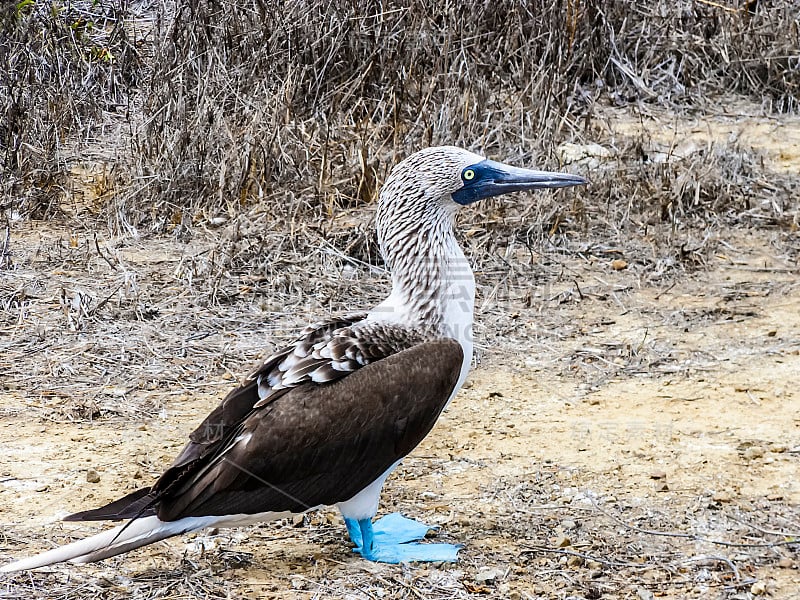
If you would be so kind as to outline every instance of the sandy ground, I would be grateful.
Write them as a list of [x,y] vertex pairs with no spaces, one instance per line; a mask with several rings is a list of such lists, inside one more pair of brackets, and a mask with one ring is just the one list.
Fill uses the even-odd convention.
[[[793,234],[762,230],[719,232],[725,243],[704,269],[653,285],[632,259],[628,269],[614,270],[608,260],[573,258],[565,265],[570,274],[534,291],[534,302],[507,301],[502,318],[480,328],[478,363],[465,388],[428,437],[387,482],[380,512],[400,511],[440,527],[434,538],[464,544],[459,563],[449,565],[375,565],[353,556],[339,514],[326,510],[292,522],[182,536],[97,565],[53,567],[30,574],[0,576],[0,598],[160,597],[537,598],[797,598],[800,588],[797,553],[800,548],[800,283],[796,253],[785,250]],[[61,524],[59,516],[103,503],[153,480],[184,443],[185,436],[258,356],[271,350],[270,333],[280,339],[312,315],[300,314],[286,331],[269,323],[245,332],[241,326],[264,302],[244,295],[235,306],[213,308],[190,305],[177,275],[182,257],[204,249],[165,238],[115,241],[113,255],[127,265],[121,275],[102,260],[91,237],[67,225],[22,224],[13,231],[16,270],[4,274],[0,398],[0,561],[10,560],[99,530],[97,524]]]

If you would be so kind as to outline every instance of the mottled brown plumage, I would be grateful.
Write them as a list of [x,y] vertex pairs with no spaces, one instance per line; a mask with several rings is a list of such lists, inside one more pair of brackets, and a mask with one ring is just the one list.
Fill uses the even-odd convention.
[[324,324],[300,339],[315,335],[322,339],[312,346],[301,342],[271,357],[243,385],[233,391],[191,436],[192,440],[151,489],[139,490],[102,508],[70,515],[66,520],[118,520],[155,514],[162,520],[176,520],[186,516],[244,514],[277,511],[303,512],[316,506],[348,500],[415,447],[431,429],[458,381],[463,355],[460,344],[449,339],[422,341],[410,331],[381,343],[376,335],[370,345],[361,345],[366,356],[347,371],[334,371],[340,376],[327,385],[282,387],[259,401],[256,381],[293,348],[304,347],[308,352],[325,339],[334,340],[352,329],[345,327],[318,334]]

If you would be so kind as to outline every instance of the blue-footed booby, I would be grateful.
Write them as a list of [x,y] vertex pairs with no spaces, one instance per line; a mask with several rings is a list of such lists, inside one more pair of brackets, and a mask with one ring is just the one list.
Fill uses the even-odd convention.
[[128,520],[125,524],[90,537],[1,567],[6,572],[36,568],[63,561],[82,563],[104,559],[172,536],[209,527],[236,526],[271,520],[334,504],[340,509],[355,551],[368,560],[392,563],[407,561],[454,561],[460,546],[420,542],[430,527],[394,513],[374,522],[383,483],[398,463],[424,439],[466,378],[472,359],[472,328],[475,286],[473,273],[452,231],[457,210],[478,200],[520,190],[567,187],[587,183],[581,176],[523,169],[495,162],[463,149],[448,146],[428,148],[411,155],[393,168],[380,193],[376,220],[381,252],[391,272],[392,288],[388,298],[370,311],[349,314],[311,325],[294,342],[269,357],[192,432],[182,452],[154,484],[97,509],[70,515],[67,521]]

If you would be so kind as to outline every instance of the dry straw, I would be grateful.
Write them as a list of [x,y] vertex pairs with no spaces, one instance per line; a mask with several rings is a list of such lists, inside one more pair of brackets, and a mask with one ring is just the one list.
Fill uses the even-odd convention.
[[439,143],[459,144],[518,161],[552,164],[554,143],[584,138],[596,102],[694,105],[703,94],[734,91],[762,100],[768,110],[795,111],[799,92],[797,2],[669,2],[504,0],[474,3],[421,1],[380,3],[352,0],[277,3],[258,0],[244,3],[88,2],[4,4],[0,48],[0,142],[2,150],[4,209],[36,217],[54,212],[68,189],[70,168],[89,155],[114,167],[107,176],[112,201],[104,205],[115,226],[189,224],[201,217],[232,216],[257,205],[284,221],[300,214],[311,219],[371,202],[389,164],[421,146]]

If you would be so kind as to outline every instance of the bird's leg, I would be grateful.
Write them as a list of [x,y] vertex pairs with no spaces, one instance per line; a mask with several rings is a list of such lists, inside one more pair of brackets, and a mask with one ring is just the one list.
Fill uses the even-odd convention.
[[354,551],[360,551],[362,544],[362,537],[360,525],[358,520],[345,517],[344,520],[350,538],[355,546]]
[[[361,543],[354,550],[369,560],[394,564],[404,562],[455,562],[461,546],[449,544],[431,544],[409,543],[413,540],[422,539],[430,527],[402,516],[396,512],[379,520],[374,526],[369,518],[356,521],[360,530]],[[348,523],[351,539],[355,536]]]

